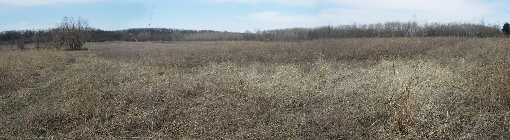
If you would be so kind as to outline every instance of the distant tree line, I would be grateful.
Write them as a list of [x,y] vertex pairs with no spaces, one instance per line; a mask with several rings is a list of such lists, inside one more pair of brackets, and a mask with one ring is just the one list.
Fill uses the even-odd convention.
[[306,40],[336,38],[361,38],[363,37],[368,38],[381,37],[385,38],[396,37],[442,37],[446,36],[455,37],[496,37],[503,36],[500,27],[496,25],[489,25],[466,23],[447,23],[443,24],[439,23],[426,23],[421,25],[416,22],[385,22],[387,23],[367,24],[358,24],[335,26],[324,26],[312,29],[304,28],[283,29],[252,32],[248,31],[243,34],[245,40]]
[[[337,38],[359,38],[363,37],[367,38],[384,37],[382,38],[399,37],[440,37],[444,36],[465,37],[501,37],[508,29],[508,25],[503,29],[497,25],[490,25],[467,23],[419,23],[412,21],[410,22],[389,22],[373,24],[357,24],[334,26],[325,26],[314,28],[292,28],[288,29],[247,31],[243,33],[238,33],[222,31],[202,30],[194,30],[159,28],[138,28],[110,31],[89,28],[90,34],[87,41],[92,42],[117,41],[130,41],[134,42],[139,41],[199,41],[236,40],[271,41],[291,41],[320,39]],[[6,44],[46,43],[53,41],[56,34],[62,34],[62,28],[54,28],[56,29],[36,30],[26,30],[8,31],[0,32],[0,44]]]
[[242,40],[242,33],[224,32],[209,30],[191,30],[179,29],[157,28],[134,28],[130,29],[115,31],[105,31],[97,29],[92,32],[93,40],[91,41],[206,41],[229,40]]
[[18,44],[37,43],[44,43],[49,42],[51,41],[53,37],[52,32],[51,30],[20,30],[16,31],[8,31],[0,32],[0,44]]

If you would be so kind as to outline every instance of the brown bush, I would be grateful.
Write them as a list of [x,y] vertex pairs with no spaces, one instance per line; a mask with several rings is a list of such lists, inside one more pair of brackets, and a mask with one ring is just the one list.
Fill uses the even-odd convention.
[[82,50],[84,45],[90,37],[90,30],[91,30],[88,26],[88,21],[84,19],[79,18],[76,20],[72,17],[64,17],[61,23],[57,28],[53,30],[53,41],[51,42],[53,46],[59,49],[74,50]]

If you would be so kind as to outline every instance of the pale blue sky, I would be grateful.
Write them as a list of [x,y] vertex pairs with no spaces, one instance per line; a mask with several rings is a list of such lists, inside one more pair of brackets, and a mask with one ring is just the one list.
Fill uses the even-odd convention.
[[510,0],[504,0],[0,0],[0,31],[27,29],[44,29],[55,27],[64,16],[80,17],[88,20],[90,27],[111,30],[134,28],[159,27],[164,28],[193,29],[197,30],[208,29],[222,31],[228,31],[243,32],[247,30],[253,31],[257,29],[263,30],[299,27],[315,27],[325,25],[337,25],[357,23],[374,23],[390,21],[402,21],[439,22],[443,23],[452,22],[464,22],[494,24],[498,25],[510,21]]

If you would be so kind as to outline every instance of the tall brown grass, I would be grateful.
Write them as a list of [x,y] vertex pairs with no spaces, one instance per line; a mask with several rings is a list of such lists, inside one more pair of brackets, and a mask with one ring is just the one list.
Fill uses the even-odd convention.
[[0,51],[1,98],[0,103],[0,138],[47,138],[120,139],[124,138],[185,139],[504,139],[509,138],[510,68],[509,40],[500,38],[363,38],[296,42],[183,42],[155,43],[88,43],[89,51],[75,52],[49,51]]

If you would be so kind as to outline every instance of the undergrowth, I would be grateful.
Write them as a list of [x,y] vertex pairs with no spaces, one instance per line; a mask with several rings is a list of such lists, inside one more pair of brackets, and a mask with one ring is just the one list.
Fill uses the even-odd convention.
[[509,126],[510,85],[509,40],[496,38],[372,38],[368,39],[350,39],[292,42],[180,42],[155,44],[129,43],[110,44],[100,47],[89,46],[89,51],[77,52],[47,51],[0,51],[0,94],[0,138],[13,139],[53,138],[114,139],[134,138],[173,139],[505,139],[510,137]]

